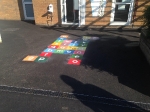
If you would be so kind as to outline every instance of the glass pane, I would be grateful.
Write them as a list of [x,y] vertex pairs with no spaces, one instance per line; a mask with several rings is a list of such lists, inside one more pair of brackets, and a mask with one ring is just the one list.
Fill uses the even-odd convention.
[[26,16],[29,17],[34,17],[33,9],[33,5],[31,4],[25,4]]
[[114,21],[118,21],[127,22],[128,18],[129,10],[130,4],[122,4],[120,5],[116,5],[115,12]]
[[130,3],[132,1],[130,0],[116,0],[116,2],[126,3]]
[[32,2],[32,0],[24,0],[24,2]]

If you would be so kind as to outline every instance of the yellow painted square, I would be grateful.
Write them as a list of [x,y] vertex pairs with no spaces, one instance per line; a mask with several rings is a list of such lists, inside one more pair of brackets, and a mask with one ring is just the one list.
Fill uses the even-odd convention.
[[50,45],[56,45],[60,46],[62,43],[55,42]]
[[77,50],[79,48],[77,47],[73,47],[69,46],[68,45],[67,50]]
[[29,55],[22,60],[23,61],[34,61],[38,56],[33,55]]

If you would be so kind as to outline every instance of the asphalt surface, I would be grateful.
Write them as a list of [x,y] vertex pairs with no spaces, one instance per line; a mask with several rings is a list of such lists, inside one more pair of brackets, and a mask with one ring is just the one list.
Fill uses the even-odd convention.
[[[35,112],[39,111],[51,112],[49,111],[62,112],[118,112],[122,111],[127,112],[140,111],[144,111],[144,109],[150,109],[149,103],[150,101],[150,87],[149,89],[150,81],[150,67],[147,62],[139,47],[139,36],[137,31],[131,30],[120,30],[115,29],[97,30],[72,29],[70,28],[48,28],[21,21],[0,21],[0,31],[2,39],[2,43],[0,43],[0,108],[1,112],[31,111]],[[99,37],[99,39],[91,41],[88,45],[84,57],[80,66],[68,65],[67,62],[69,55],[55,54],[45,63],[27,62],[21,61],[28,55],[38,55],[52,43],[62,34],[66,34],[70,36],[71,39],[79,39],[83,36]],[[65,98],[60,98],[63,96],[51,95],[45,95],[46,90],[55,91],[60,94],[64,92],[72,93],[76,100],[70,100],[69,97]],[[93,103],[89,102],[91,98],[82,98],[74,93],[105,98],[101,101],[96,98],[92,99]],[[105,100],[108,98],[114,99],[118,99],[114,107],[114,102]],[[140,104],[146,104],[146,107],[140,106],[132,102],[140,102]],[[25,88],[31,89],[31,91],[36,91],[35,93],[26,90]],[[125,100],[126,103],[119,102],[118,100]],[[39,95],[37,90],[43,90]],[[119,106],[120,104],[125,106]],[[130,107],[136,107],[134,108],[128,108]],[[82,99],[89,99],[85,100]]]

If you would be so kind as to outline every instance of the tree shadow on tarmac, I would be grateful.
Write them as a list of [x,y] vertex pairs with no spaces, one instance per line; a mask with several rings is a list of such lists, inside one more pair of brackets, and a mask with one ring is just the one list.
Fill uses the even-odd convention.
[[85,105],[90,108],[95,112],[145,112],[147,111],[138,106],[137,105],[135,102],[132,102],[126,101],[106,91],[91,84],[85,84],[75,79],[65,75],[61,75],[61,79],[68,85],[72,87],[74,96],[79,100]]
[[88,45],[84,55],[84,59],[82,61],[82,65],[86,67],[84,68],[98,69],[99,72],[104,71],[108,72],[110,74],[117,76],[120,83],[125,85],[146,95],[150,96],[150,87],[149,89],[150,81],[150,67],[145,58],[139,47],[139,42],[137,41],[129,41],[128,39],[117,36],[104,36],[92,34],[86,36],[95,36],[100,38],[96,40],[92,40]]

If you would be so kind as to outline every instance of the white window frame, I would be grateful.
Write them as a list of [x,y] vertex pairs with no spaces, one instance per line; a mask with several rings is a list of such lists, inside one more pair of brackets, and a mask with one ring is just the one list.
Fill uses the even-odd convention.
[[24,0],[22,0],[23,8],[25,20],[34,20],[34,17],[27,17],[25,5],[28,4],[32,4],[33,6],[32,2],[24,2]]
[[[80,28],[80,25],[85,25],[85,0],[79,0],[79,23],[73,23],[75,22],[69,23],[67,23],[67,19],[66,15],[67,17],[66,13],[67,15],[66,2],[63,4],[63,2],[62,4],[63,0],[60,0],[61,14],[61,23],[64,25],[78,25]],[[63,19],[63,15],[65,15],[65,21],[63,21],[64,17]],[[63,11],[63,6],[66,8],[64,10],[66,11]]]
[[[117,0],[112,0],[112,7],[111,12],[110,25],[131,25],[131,23],[133,11],[134,4],[134,0],[130,0],[132,1],[129,3],[120,3],[115,1]],[[115,8],[117,4],[130,4],[129,13],[128,14],[128,18],[127,22],[122,22],[120,21],[116,22],[118,21],[114,21],[115,12]]]

